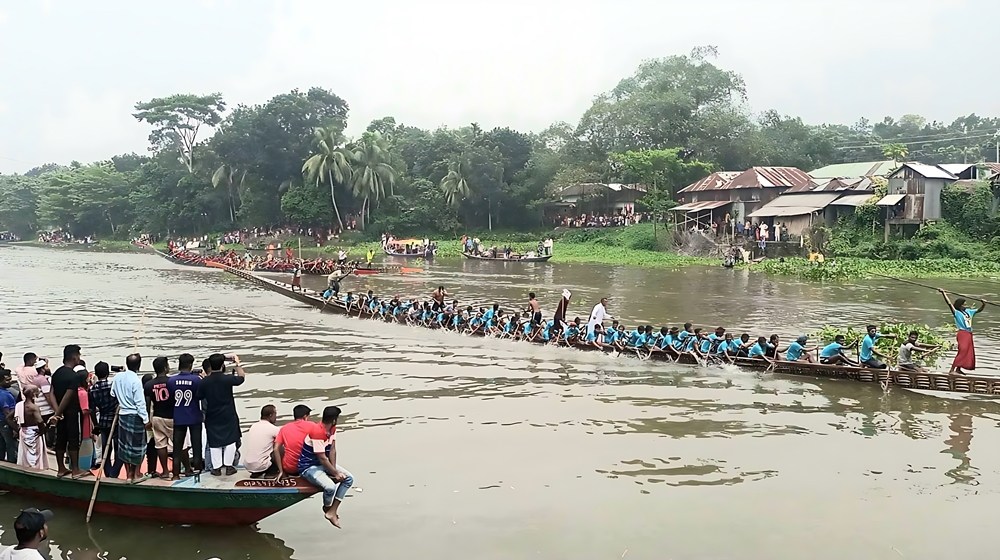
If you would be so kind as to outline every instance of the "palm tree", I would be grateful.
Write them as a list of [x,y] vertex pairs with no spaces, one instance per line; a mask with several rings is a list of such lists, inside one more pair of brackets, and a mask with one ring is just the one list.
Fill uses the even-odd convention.
[[236,203],[236,197],[234,197],[234,187],[238,195],[243,183],[247,172],[243,171],[238,181],[235,180],[236,175],[239,174],[239,170],[232,166],[223,164],[214,172],[211,180],[213,187],[218,188],[219,185],[224,183],[226,185],[229,197],[229,208],[231,216],[231,222],[235,223]]
[[898,167],[898,162],[905,159],[909,153],[906,144],[898,143],[889,143],[882,146],[882,150],[884,157],[891,158],[894,164],[894,167]]
[[452,206],[457,207],[461,201],[468,197],[471,191],[466,177],[467,173],[467,166],[460,160],[455,160],[449,164],[449,171],[440,183],[440,187],[444,194],[447,203]]
[[337,145],[339,137],[338,133],[333,129],[315,128],[314,133],[316,144],[316,153],[304,162],[302,169],[303,177],[308,181],[315,181],[318,186],[323,179],[327,180],[330,186],[331,199],[339,226],[342,232],[344,227],[335,196],[336,184],[347,184],[351,180],[352,170],[349,160],[349,153]]
[[370,218],[370,203],[371,199],[378,201],[385,196],[385,187],[388,186],[390,195],[394,194],[393,190],[395,182],[395,171],[391,164],[391,156],[386,139],[378,132],[366,132],[356,144],[350,155],[353,172],[352,188],[354,197],[363,199],[360,215],[361,221],[360,229],[364,230],[366,212]]

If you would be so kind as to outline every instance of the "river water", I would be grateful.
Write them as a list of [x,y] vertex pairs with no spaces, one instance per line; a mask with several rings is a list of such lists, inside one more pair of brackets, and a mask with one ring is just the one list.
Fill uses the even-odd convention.
[[[296,403],[343,408],[338,458],[355,476],[357,488],[341,508],[343,531],[323,521],[317,496],[244,530],[176,527],[100,516],[88,527],[81,511],[57,509],[48,553],[58,558],[198,559],[379,558],[435,559],[592,558],[982,558],[994,555],[992,516],[1000,507],[1000,410],[996,403],[947,400],[893,389],[886,395],[874,384],[678,366],[362,321],[322,314],[218,271],[181,267],[147,254],[116,254],[0,246],[0,347],[10,368],[25,350],[56,357],[65,343],[81,344],[87,361],[122,362],[138,334],[140,354],[175,358],[179,353],[239,352],[249,377],[237,399],[246,427],[266,404],[276,404],[282,423]],[[569,316],[586,315],[599,296],[610,296],[609,312],[628,323],[723,325],[734,331],[792,336],[829,324],[862,326],[879,319],[945,325],[949,318],[937,293],[894,283],[813,284],[715,268],[651,269],[605,266],[441,261],[414,275],[351,277],[344,289],[425,296],[440,283],[466,304],[522,303],[533,289],[549,315],[564,286],[574,291]],[[1000,361],[1000,322],[991,308],[976,323],[981,374],[995,371]],[[49,505],[8,494],[0,497],[0,543],[11,544],[10,522],[21,507]],[[957,292],[997,296],[996,281],[941,282]],[[323,278],[306,277],[306,286],[322,288]]]

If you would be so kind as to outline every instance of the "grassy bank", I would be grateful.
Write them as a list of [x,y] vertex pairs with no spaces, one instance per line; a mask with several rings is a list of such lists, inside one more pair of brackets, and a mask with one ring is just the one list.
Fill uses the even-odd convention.
[[775,259],[749,265],[750,270],[770,274],[794,276],[809,280],[844,280],[874,278],[880,275],[908,278],[995,278],[1000,277],[1000,263],[982,260],[960,259],[877,260],[860,258],[848,258],[828,260],[823,265],[811,264],[807,259],[791,258],[781,262]]

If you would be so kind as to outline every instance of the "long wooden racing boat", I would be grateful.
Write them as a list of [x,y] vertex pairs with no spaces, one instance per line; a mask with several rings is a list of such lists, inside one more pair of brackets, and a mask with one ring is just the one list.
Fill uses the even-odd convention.
[[[348,274],[361,275],[392,273],[405,274],[409,273],[422,272],[421,268],[404,267],[400,265],[386,265],[366,264],[355,262],[346,264],[343,268]],[[214,260],[210,257],[203,257],[195,258],[165,253],[154,248],[148,247],[161,257],[173,263],[187,266],[203,268],[220,268],[215,264],[225,266],[225,264]],[[312,267],[307,264],[303,269],[303,274],[314,275],[328,275],[339,268],[334,264],[320,264]],[[290,274],[295,266],[284,263],[281,268],[269,268],[259,267],[254,270],[258,272],[273,273],[286,273]]]
[[[741,368],[784,374],[845,379],[868,383],[876,383],[910,389],[1000,396],[1000,376],[951,375],[943,373],[918,373],[905,371],[829,365],[813,363],[747,358],[735,358],[731,362]],[[227,272],[248,280],[264,288],[326,312],[371,319],[372,313],[354,308],[349,312],[342,301],[325,301],[320,293],[309,289],[293,290],[291,285],[230,267],[224,267]],[[690,365],[706,365],[691,354],[657,352],[641,358]],[[583,351],[614,353],[618,352],[610,348],[599,348],[593,345],[575,344],[573,348]],[[626,350],[625,354],[638,355],[635,351]],[[536,339],[533,344],[550,344]],[[560,345],[567,346],[564,340]]]
[[495,257],[489,257],[471,254],[463,251],[463,255],[466,259],[487,261],[510,262],[524,263],[537,262],[545,262],[552,258],[552,255],[538,256],[526,257],[528,256],[512,256],[511,258]]
[[[235,476],[219,477],[208,474],[171,481],[155,478],[133,485],[124,480],[104,478],[101,482],[94,507],[95,514],[106,514],[178,524],[241,526],[250,525],[299,502],[316,493],[318,489],[301,478],[293,477],[277,482],[272,478],[252,480],[244,469],[240,469]],[[0,461],[0,488],[15,493],[24,494],[46,502],[87,510],[95,484],[94,476],[76,480],[69,477],[57,478],[55,470],[39,471]]]

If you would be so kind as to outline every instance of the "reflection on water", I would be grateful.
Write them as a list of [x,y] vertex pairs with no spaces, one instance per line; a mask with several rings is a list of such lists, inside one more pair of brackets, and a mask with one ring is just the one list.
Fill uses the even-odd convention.
[[[351,496],[342,509],[345,530],[335,531],[321,520],[319,499],[310,499],[245,530],[167,527],[99,516],[89,528],[78,510],[59,510],[53,526],[53,557],[152,558],[525,558],[619,558],[627,548],[627,558],[906,558],[981,557],[993,548],[989,515],[999,506],[1000,418],[996,403],[938,399],[894,388],[886,395],[874,384],[775,375],[729,368],[705,369],[469,337],[322,314],[217,271],[179,267],[145,254],[115,255],[10,247],[0,250],[0,347],[9,366],[26,350],[56,357],[65,343],[81,343],[87,359],[120,362],[131,349],[141,320],[140,352],[146,356],[235,351],[243,357],[249,375],[237,398],[245,428],[257,418],[261,405],[276,404],[283,421],[296,403],[344,408],[338,451],[364,491]],[[350,277],[345,290],[424,296],[441,283],[467,304],[522,305],[533,290],[550,312],[563,286],[575,291],[569,315],[585,316],[599,296],[610,295],[609,311],[629,325],[695,323],[788,337],[831,323],[856,326],[882,319],[941,325],[948,323],[937,294],[876,282],[861,285],[811,284],[713,268],[669,270],[598,266],[439,261],[419,275]],[[981,366],[989,371],[999,362],[997,321],[987,312],[977,324]],[[11,542],[7,524],[22,506],[46,504],[6,495],[0,501],[1,542]],[[956,281],[950,289],[990,296],[995,284]],[[306,277],[307,287],[322,288],[323,278]]]

